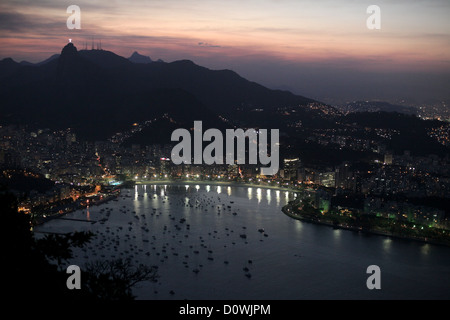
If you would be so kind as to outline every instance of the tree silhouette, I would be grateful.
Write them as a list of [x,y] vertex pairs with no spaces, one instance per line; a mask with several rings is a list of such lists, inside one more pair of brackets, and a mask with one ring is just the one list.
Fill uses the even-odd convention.
[[86,275],[84,277],[84,288],[97,299],[106,300],[131,300],[135,298],[132,294],[132,289],[138,282],[149,281],[155,282],[158,278],[156,265],[151,267],[141,264],[134,267],[130,259],[117,259],[108,261],[97,261],[89,263],[85,266]]
[[[0,220],[4,228],[0,234],[3,276],[2,289],[7,298],[13,301],[19,301],[25,296],[33,300],[57,300],[80,299],[84,300],[94,298],[106,300],[133,299],[134,297],[131,292],[133,286],[139,282],[149,280],[155,281],[157,277],[157,268],[143,265],[133,266],[130,260],[118,260],[94,262],[85,267],[81,290],[69,290],[65,284],[68,276],[60,265],[73,257],[72,247],[81,247],[92,239],[93,234],[89,232],[78,232],[61,235],[50,234],[40,239],[35,239],[31,227],[29,216],[22,212],[18,212],[17,200],[15,196],[5,190],[0,189]],[[54,260],[58,264],[53,264]]]
[[88,242],[89,242],[94,235],[92,232],[76,232],[62,235],[50,234],[46,235],[44,238],[36,240],[36,247],[48,258],[57,260],[59,266],[62,264],[63,260],[70,260],[73,256],[72,247],[81,247]]

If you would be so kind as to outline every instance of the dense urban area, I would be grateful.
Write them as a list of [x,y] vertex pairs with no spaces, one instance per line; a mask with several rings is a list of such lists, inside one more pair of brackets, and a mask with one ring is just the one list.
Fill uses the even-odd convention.
[[[174,181],[185,182],[206,181],[228,183],[242,183],[267,187],[288,188],[298,192],[297,204],[290,208],[304,208],[298,201],[306,200],[321,215],[332,214],[331,222],[336,226],[349,224],[348,220],[342,223],[342,219],[364,216],[383,218],[402,222],[404,227],[418,228],[422,226],[440,230],[443,235],[450,227],[449,205],[450,185],[450,158],[434,155],[416,156],[407,151],[402,154],[394,154],[377,140],[365,140],[352,134],[357,129],[335,130],[317,129],[304,142],[328,147],[332,153],[334,148],[345,150],[369,151],[376,156],[367,161],[344,161],[338,165],[320,166],[304,162],[302,153],[280,159],[280,171],[274,176],[261,176],[256,165],[174,165],[170,159],[172,144],[141,145],[137,144],[125,145],[124,138],[148,124],[133,123],[127,132],[116,133],[109,141],[81,141],[71,129],[57,131],[48,129],[31,130],[26,127],[9,125],[0,128],[1,141],[0,162],[2,169],[2,179],[20,200],[19,209],[30,214],[35,222],[85,206],[101,203],[115,197],[120,192],[120,188],[136,184]],[[448,144],[448,123],[442,122],[447,129],[442,132],[433,131],[428,134],[444,145]],[[365,128],[383,139],[389,139],[396,134],[395,130]]]

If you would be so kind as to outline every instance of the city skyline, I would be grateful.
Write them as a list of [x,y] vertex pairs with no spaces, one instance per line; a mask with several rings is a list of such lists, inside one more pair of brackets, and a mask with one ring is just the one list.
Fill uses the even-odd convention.
[[102,41],[102,48],[126,57],[136,51],[155,60],[162,59],[169,62],[182,59],[189,59],[210,69],[233,69],[244,77],[272,88],[280,88],[327,102],[361,99],[413,100],[448,99],[447,89],[450,79],[450,67],[448,35],[450,28],[445,16],[450,6],[445,0],[404,2],[380,1],[376,4],[381,8],[381,30],[368,30],[366,20],[370,15],[366,11],[371,2],[340,1],[338,5],[332,2],[288,1],[249,1],[243,2],[225,1],[152,1],[122,1],[113,3],[77,1],[81,11],[81,30],[69,30],[66,25],[68,6],[75,3],[48,1],[19,1],[2,3],[0,58],[10,57],[18,61],[39,62],[60,51],[61,45],[71,39],[80,50],[87,43]]

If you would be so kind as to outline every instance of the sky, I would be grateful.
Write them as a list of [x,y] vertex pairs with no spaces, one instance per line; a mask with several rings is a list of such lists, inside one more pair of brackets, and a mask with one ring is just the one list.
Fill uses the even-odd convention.
[[[243,0],[111,0],[107,1],[89,0],[1,0],[0,5],[0,59],[10,57],[17,61],[39,62],[60,51],[70,38],[79,50],[101,40],[102,48],[128,58],[134,51],[168,62],[183,59],[189,59],[200,65],[213,69],[231,69],[248,79],[272,88],[284,89],[329,103],[338,103],[355,100],[385,100],[393,102],[404,99],[413,102],[450,99],[450,0]],[[67,11],[68,5],[78,5],[81,10],[81,29],[68,29],[66,22],[70,15]],[[381,29],[368,29],[366,21],[372,15],[366,11],[371,4],[380,7]]]

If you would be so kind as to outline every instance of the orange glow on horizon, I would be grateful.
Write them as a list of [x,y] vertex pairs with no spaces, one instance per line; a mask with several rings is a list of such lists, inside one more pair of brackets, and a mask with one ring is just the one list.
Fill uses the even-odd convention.
[[[313,1],[237,1],[193,0],[155,2],[129,1],[94,3],[84,0],[78,0],[81,10],[81,30],[68,30],[65,23],[68,15],[58,2],[49,0],[46,4],[18,4],[10,0],[0,3],[0,10],[18,22],[0,35],[0,58],[10,57],[19,61],[39,62],[60,51],[70,37],[80,51],[86,45],[90,49],[92,41],[101,39],[103,48],[128,58],[136,50],[155,59],[160,58],[168,62],[181,59],[209,58],[236,59],[242,61],[259,59],[264,60],[278,59],[290,63],[329,63],[341,68],[355,67],[365,69],[384,70],[413,68],[417,70],[450,70],[450,44],[443,23],[448,23],[441,7],[415,4],[404,5],[382,0],[383,16],[382,30],[370,31],[365,26],[366,15],[365,7],[352,1],[344,0],[338,5],[320,5]],[[418,18],[422,18],[423,23],[417,24]],[[443,1],[444,9],[449,7]]]

